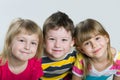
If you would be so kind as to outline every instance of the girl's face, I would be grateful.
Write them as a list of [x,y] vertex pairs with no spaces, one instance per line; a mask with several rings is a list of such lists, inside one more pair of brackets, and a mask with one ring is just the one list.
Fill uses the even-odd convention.
[[81,50],[85,53],[83,54],[85,54],[90,57],[99,58],[105,56],[106,53],[107,55],[107,45],[109,41],[109,40],[106,36],[98,35],[97,36],[93,35],[94,36],[90,39],[84,42],[83,42]]
[[45,40],[45,48],[47,52],[48,53],[50,58],[59,59],[64,58],[62,57],[66,57],[64,56],[69,52],[71,47],[73,46],[74,42],[71,35],[71,32],[69,31],[67,32],[63,27],[61,28],[60,28],[56,30],[49,30],[46,35]]
[[12,53],[10,54],[12,54],[12,58],[23,61],[25,61],[32,58],[33,57],[34,57],[37,51],[38,43],[39,42],[38,35],[34,34],[28,35],[30,34],[25,34],[21,33],[17,35],[16,35],[13,40],[11,45],[12,49]]

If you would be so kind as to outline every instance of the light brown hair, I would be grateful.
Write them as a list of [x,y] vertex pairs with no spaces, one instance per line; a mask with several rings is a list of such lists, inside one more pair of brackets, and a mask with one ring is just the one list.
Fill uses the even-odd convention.
[[83,62],[84,66],[83,64],[84,71],[83,69],[84,75],[85,76],[89,73],[89,69],[88,69],[90,65],[90,57],[89,57],[83,53],[82,52],[81,50],[76,47],[78,47],[82,46],[83,42],[87,40],[92,38],[92,34],[97,35],[99,34],[100,35],[106,36],[109,40],[108,45],[107,43],[107,48],[108,56],[107,57],[108,59],[111,63],[110,64],[114,63],[113,62],[113,56],[111,51],[110,38],[108,33],[99,22],[93,19],[87,19],[83,21],[78,24],[77,25],[75,28],[75,34],[74,32],[75,39],[75,43],[76,49],[80,52],[78,53],[82,53],[81,54],[84,58]]

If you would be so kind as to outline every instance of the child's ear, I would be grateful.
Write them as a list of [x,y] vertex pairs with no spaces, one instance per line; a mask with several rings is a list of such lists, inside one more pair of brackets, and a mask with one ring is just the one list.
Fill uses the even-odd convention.
[[84,53],[84,50],[82,49],[80,49],[80,52]]
[[77,49],[78,50],[83,53],[84,53],[83,49],[80,48],[82,47],[76,47]]
[[108,44],[110,41],[110,40],[106,35],[104,36]]
[[71,47],[73,47],[75,43],[74,38],[71,43]]

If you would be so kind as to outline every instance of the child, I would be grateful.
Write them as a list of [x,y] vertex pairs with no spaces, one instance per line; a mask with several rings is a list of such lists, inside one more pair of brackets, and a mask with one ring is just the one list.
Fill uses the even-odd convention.
[[40,62],[41,62],[40,56],[42,51],[42,44],[43,38],[42,32],[39,26],[34,22],[30,20],[26,19],[21,19],[20,18],[13,20],[13,21],[10,26],[7,33],[6,38],[6,39],[2,54],[0,56],[0,80],[38,80],[43,74],[43,73]]
[[59,11],[55,13],[54,13],[49,17],[48,17],[43,26],[44,44],[45,42],[44,47],[44,56],[42,58],[42,67],[44,72],[44,76],[40,79],[43,80],[66,80],[72,76],[69,77],[65,77],[72,71],[72,66],[75,60],[75,55],[76,53],[74,49],[72,49],[73,45],[74,45],[74,41],[73,37],[74,33],[74,26],[73,21],[64,13]]
[[86,19],[78,24],[75,29],[75,34],[76,47],[79,53],[77,56],[77,61],[76,59],[73,69],[74,76],[73,74],[73,80],[82,80],[83,77],[86,80],[110,80],[111,76],[114,75],[114,80],[120,80],[120,52],[118,52],[113,48],[111,48],[110,42],[110,38],[108,33],[99,22],[93,19]]

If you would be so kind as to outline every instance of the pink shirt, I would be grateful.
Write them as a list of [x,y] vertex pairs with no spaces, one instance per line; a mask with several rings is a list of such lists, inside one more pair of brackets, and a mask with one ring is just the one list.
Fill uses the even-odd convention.
[[29,60],[28,63],[27,68],[22,72],[18,74],[16,74],[12,73],[8,67],[8,63],[4,64],[6,65],[0,66],[0,80],[38,80],[42,75],[43,77],[43,72],[41,66],[41,60],[42,59],[38,60],[34,58],[33,58]]
[[[110,78],[112,74],[113,75],[120,76],[120,52],[117,52],[115,56],[114,57],[114,64],[112,64],[104,70],[102,71],[98,71],[94,68],[93,64],[91,64],[90,71],[90,73],[86,76],[86,80],[106,80]],[[80,77],[83,77],[83,57],[80,53],[79,55],[78,53],[77,58],[73,67],[73,71],[72,69],[73,74],[74,74]]]

